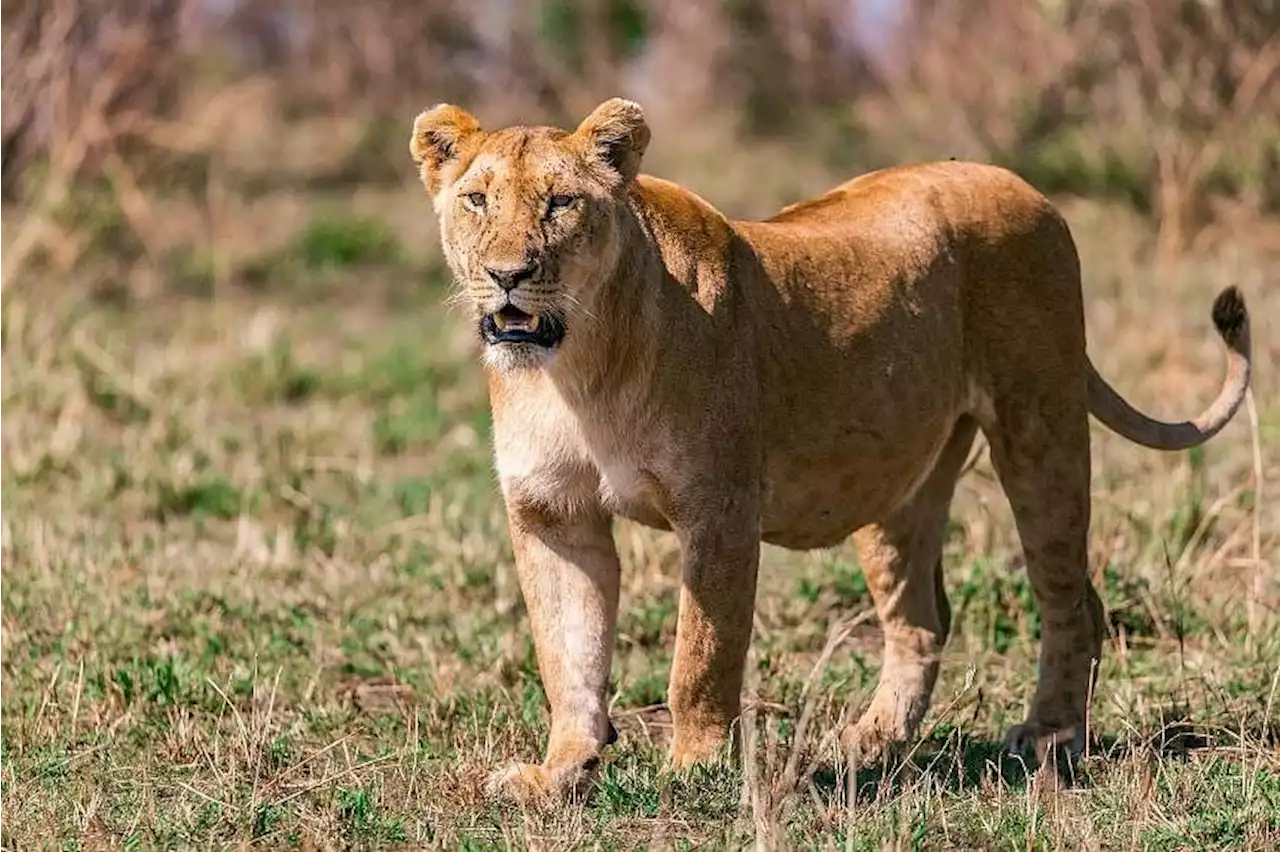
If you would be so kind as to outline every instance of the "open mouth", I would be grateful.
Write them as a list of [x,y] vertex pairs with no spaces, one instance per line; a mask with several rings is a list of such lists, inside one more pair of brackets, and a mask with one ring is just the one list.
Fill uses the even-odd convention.
[[554,313],[529,314],[512,305],[508,304],[498,311],[485,315],[480,322],[480,334],[488,344],[509,343],[528,343],[549,348],[559,343],[564,335],[564,324]]

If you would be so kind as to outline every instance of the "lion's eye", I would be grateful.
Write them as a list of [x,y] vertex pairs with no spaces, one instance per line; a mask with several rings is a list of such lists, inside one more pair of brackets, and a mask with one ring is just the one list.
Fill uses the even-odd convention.
[[472,192],[465,196],[468,205],[475,210],[479,211],[484,209],[487,201],[485,194],[480,192]]
[[577,199],[573,196],[560,194],[550,196],[548,203],[548,214],[554,215],[573,206]]

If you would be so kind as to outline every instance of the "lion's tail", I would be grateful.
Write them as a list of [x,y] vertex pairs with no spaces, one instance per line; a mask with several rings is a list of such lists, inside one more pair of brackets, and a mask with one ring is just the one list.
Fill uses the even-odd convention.
[[1237,288],[1233,286],[1222,291],[1215,300],[1212,311],[1213,322],[1228,348],[1226,376],[1216,399],[1195,420],[1173,423],[1156,420],[1137,410],[1102,378],[1090,362],[1088,376],[1088,399],[1091,413],[1110,429],[1131,440],[1147,447],[1163,450],[1182,450],[1202,444],[1222,429],[1230,420],[1245,398],[1251,371],[1251,344],[1248,312],[1243,297]]

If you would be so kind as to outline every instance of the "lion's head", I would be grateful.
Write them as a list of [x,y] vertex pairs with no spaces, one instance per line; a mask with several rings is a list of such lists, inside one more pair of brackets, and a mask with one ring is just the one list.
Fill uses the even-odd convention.
[[473,116],[456,106],[441,104],[417,116],[409,149],[439,216],[444,253],[459,285],[474,308],[489,364],[502,369],[537,365],[549,356],[573,330],[575,320],[595,315],[595,299],[600,283],[612,274],[620,252],[619,219],[624,213],[628,187],[636,175],[650,135],[641,108],[633,102],[615,98],[600,105],[573,133],[547,127],[514,127],[486,134]]

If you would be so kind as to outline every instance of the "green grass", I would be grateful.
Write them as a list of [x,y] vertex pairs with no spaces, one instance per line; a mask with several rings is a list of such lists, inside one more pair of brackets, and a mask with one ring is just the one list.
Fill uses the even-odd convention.
[[[795,848],[1264,849],[1280,844],[1280,766],[1275,622],[1250,635],[1245,616],[1255,498],[1249,428],[1237,422],[1199,455],[1150,454],[1096,430],[1093,564],[1113,629],[1091,718],[1092,744],[1074,785],[1056,793],[1035,785],[997,743],[1031,698],[1039,627],[1007,512],[985,460],[962,482],[946,554],[956,630],[921,744],[899,764],[847,777],[830,742],[845,706],[861,707],[875,686],[881,643],[874,621],[860,625],[803,692],[833,624],[871,605],[851,549],[803,555],[766,550],[748,682],[748,731],[739,754],[685,775],[662,768],[671,725],[663,703],[674,632],[679,561],[672,537],[619,523],[625,577],[611,709],[622,739],[610,750],[591,797],[549,813],[526,812],[484,797],[484,776],[506,760],[537,760],[549,724],[490,464],[487,402],[467,323],[442,308],[442,282],[406,286],[406,261],[373,226],[307,229],[294,247],[303,265],[332,276],[319,292],[292,286],[212,299],[198,290],[132,311],[88,298],[78,282],[6,293],[3,341],[3,844],[6,849],[730,848],[756,841]],[[1143,405],[1171,415],[1195,409],[1215,388],[1220,362],[1205,316],[1222,261],[1208,256],[1171,282],[1159,281],[1114,248],[1114,230],[1077,217],[1086,256],[1100,257],[1089,283],[1091,332],[1100,369]],[[1261,421],[1276,423],[1275,351],[1264,344],[1280,313],[1253,287]],[[1264,559],[1274,560],[1280,526],[1271,500],[1258,519]],[[813,779],[786,790],[776,784],[795,749]],[[1280,470],[1280,447],[1263,433],[1264,470]],[[795,736],[806,702],[814,719],[804,743]],[[1112,274],[1133,283],[1111,293]]]
[[390,262],[400,258],[400,247],[395,237],[381,220],[373,217],[348,217],[328,216],[313,219],[297,238],[295,251],[307,269],[339,268]]

